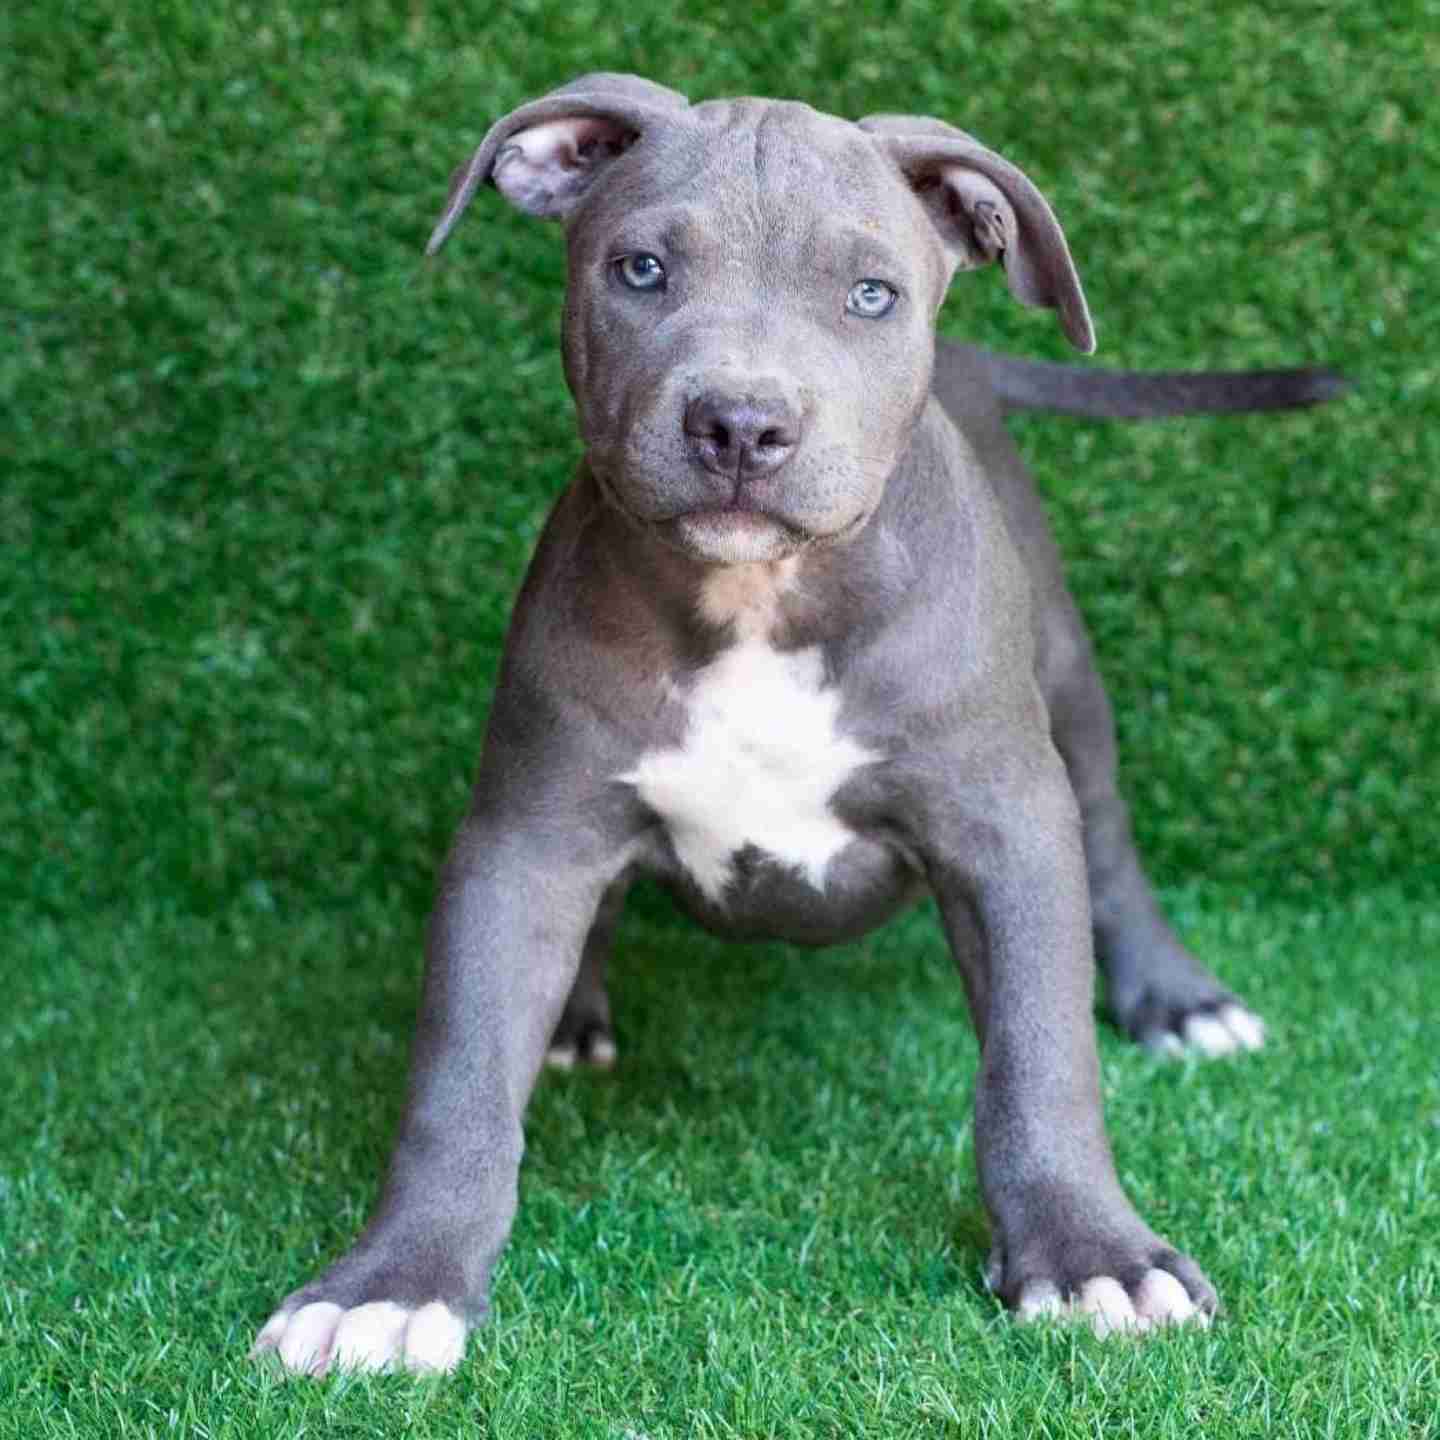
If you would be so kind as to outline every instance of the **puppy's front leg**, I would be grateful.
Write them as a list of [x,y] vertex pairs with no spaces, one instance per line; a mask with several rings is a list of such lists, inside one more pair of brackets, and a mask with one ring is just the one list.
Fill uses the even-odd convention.
[[488,1277],[515,1215],[524,1110],[549,1039],[576,974],[586,935],[604,892],[626,858],[582,825],[517,824],[476,814],[464,825],[446,867],[429,937],[426,972],[407,1101],[378,1211],[354,1248],[314,1281],[287,1297],[259,1334],[255,1351],[275,1351],[287,1369],[319,1375],[332,1365],[363,1369],[449,1370],[459,1362],[467,1329],[486,1311]]
[[1078,811],[1061,762],[1046,740],[1017,747],[1013,734],[987,755],[971,750],[950,774],[959,783],[945,786],[945,808],[933,810],[926,863],[966,984],[982,1049],[976,1101],[976,1153],[981,1185],[995,1232],[989,1275],[992,1286],[1022,1317],[1067,1311],[1087,1315],[1100,1333],[1208,1317],[1216,1306],[1215,1292],[1196,1264],[1155,1235],[1137,1216],[1119,1185],[1103,1125],[1092,1009],[1093,973],[1090,921]]

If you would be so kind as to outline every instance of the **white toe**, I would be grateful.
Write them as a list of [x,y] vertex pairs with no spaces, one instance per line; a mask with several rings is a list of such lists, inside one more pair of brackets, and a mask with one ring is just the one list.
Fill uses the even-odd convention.
[[1036,1283],[1027,1287],[1020,1295],[1016,1313],[1022,1321],[1058,1317],[1065,1310],[1062,1298],[1057,1288],[1049,1283]]
[[329,1362],[335,1329],[343,1312],[340,1306],[329,1302],[316,1302],[304,1306],[291,1314],[278,1343],[278,1353],[285,1368],[297,1373],[316,1375],[323,1374]]
[[616,1043],[609,1036],[600,1036],[593,1041],[587,1056],[588,1063],[598,1068],[608,1069],[613,1067],[618,1057]]
[[1210,1057],[1218,1057],[1231,1053],[1239,1047],[1237,1039],[1220,1019],[1207,1015],[1193,1015],[1185,1022],[1183,1034],[1186,1044]]
[[276,1347],[289,1321],[291,1311],[281,1310],[273,1314],[257,1335],[250,1352],[251,1359]]
[[576,1064],[577,1054],[576,1045],[568,1044],[552,1045],[548,1050],[546,1056],[546,1064],[551,1068],[564,1071],[572,1070]]
[[404,1349],[404,1364],[408,1370],[418,1373],[441,1373],[453,1370],[463,1357],[466,1331],[465,1322],[442,1302],[434,1301],[422,1307],[414,1313],[405,1332]]
[[1180,1324],[1194,1316],[1197,1308],[1180,1281],[1167,1271],[1155,1267],[1146,1273],[1136,1291],[1134,1306],[1137,1316],[1146,1321],[1157,1324]]
[[1252,1052],[1259,1049],[1265,1044],[1266,1034],[1264,1023],[1258,1016],[1239,1005],[1233,1004],[1222,1009],[1217,1017],[1234,1038],[1239,1048]]
[[377,1300],[346,1311],[335,1330],[332,1351],[332,1363],[339,1368],[371,1371],[385,1369],[401,1350],[409,1311],[395,1302]]
[[1103,1338],[1116,1331],[1148,1328],[1148,1322],[1140,1320],[1123,1286],[1114,1278],[1107,1276],[1096,1276],[1085,1282],[1074,1305],[1076,1312],[1089,1317],[1092,1328],[1098,1337]]

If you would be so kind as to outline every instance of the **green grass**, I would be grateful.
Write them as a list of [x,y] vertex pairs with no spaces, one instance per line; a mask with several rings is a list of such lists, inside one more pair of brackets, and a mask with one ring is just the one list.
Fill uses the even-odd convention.
[[[0,19],[8,152],[0,249],[0,1027],[0,1436],[506,1436],[1433,1435],[1440,1431],[1440,1075],[1433,1038],[1440,941],[1440,390],[1437,386],[1440,5],[1282,4],[1143,11],[1129,5],[791,5],[777,12],[663,4],[258,6],[122,1],[107,7],[7,7]],[[497,114],[577,72],[635,68],[691,94],[793,94],[836,112],[942,112],[1026,166],[1064,218],[1099,323],[1102,361],[1142,366],[1337,363],[1359,382],[1345,402],[1305,416],[1141,427],[1033,420],[1023,426],[1111,684],[1144,852],[1188,938],[1273,1024],[1275,1046],[1239,1064],[1161,1066],[1105,1035],[1107,1106],[1123,1176],[1147,1217],[1203,1260],[1228,1302],[1223,1324],[1141,1345],[1011,1326],[978,1284],[985,1239],[968,1138],[974,1045],[934,918],[924,911],[860,946],[821,955],[715,945],[644,894],[627,921],[614,987],[625,1064],[612,1080],[548,1080],[532,1108],[521,1217],[495,1285],[496,1316],[454,1380],[284,1383],[243,1356],[273,1300],[342,1248],[367,1210],[398,1109],[429,892],[473,768],[509,602],[537,528],[576,455],[557,354],[560,236],[482,196],[440,263],[417,260],[450,172]],[[986,274],[957,282],[945,328],[1027,353],[1062,355],[1055,329]]]

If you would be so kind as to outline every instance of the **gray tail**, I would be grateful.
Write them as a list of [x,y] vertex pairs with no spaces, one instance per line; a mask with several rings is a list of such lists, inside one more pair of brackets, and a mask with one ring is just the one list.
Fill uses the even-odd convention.
[[1190,414],[1259,411],[1310,406],[1332,400],[1350,389],[1349,381],[1338,372],[1324,368],[1227,371],[1131,372],[1036,362],[984,351],[978,352],[995,391],[1007,411],[1043,410],[1101,418],[1157,418]]

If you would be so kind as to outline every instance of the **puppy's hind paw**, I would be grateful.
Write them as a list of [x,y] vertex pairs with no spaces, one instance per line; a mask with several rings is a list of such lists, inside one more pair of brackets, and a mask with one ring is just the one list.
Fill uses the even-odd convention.
[[1240,1051],[1254,1051],[1263,1047],[1266,1037],[1266,1028],[1260,1017],[1238,1003],[1232,1002],[1209,1014],[1203,1013],[1192,1015],[1186,1020],[1183,1031],[1184,1044],[1209,1057],[1223,1056]]
[[566,1071],[581,1068],[596,1070],[608,1070],[614,1067],[618,1058],[618,1050],[613,1036],[607,1029],[592,1027],[572,1033],[562,1026],[553,1038],[546,1052],[546,1065],[551,1069]]
[[1119,1020],[1123,1027],[1148,1050],[1158,1054],[1182,1056],[1188,1053],[1214,1058],[1261,1050],[1268,1040],[1267,1028],[1261,1017],[1233,997],[1225,997],[1192,1005],[1137,1007],[1137,1013]]

